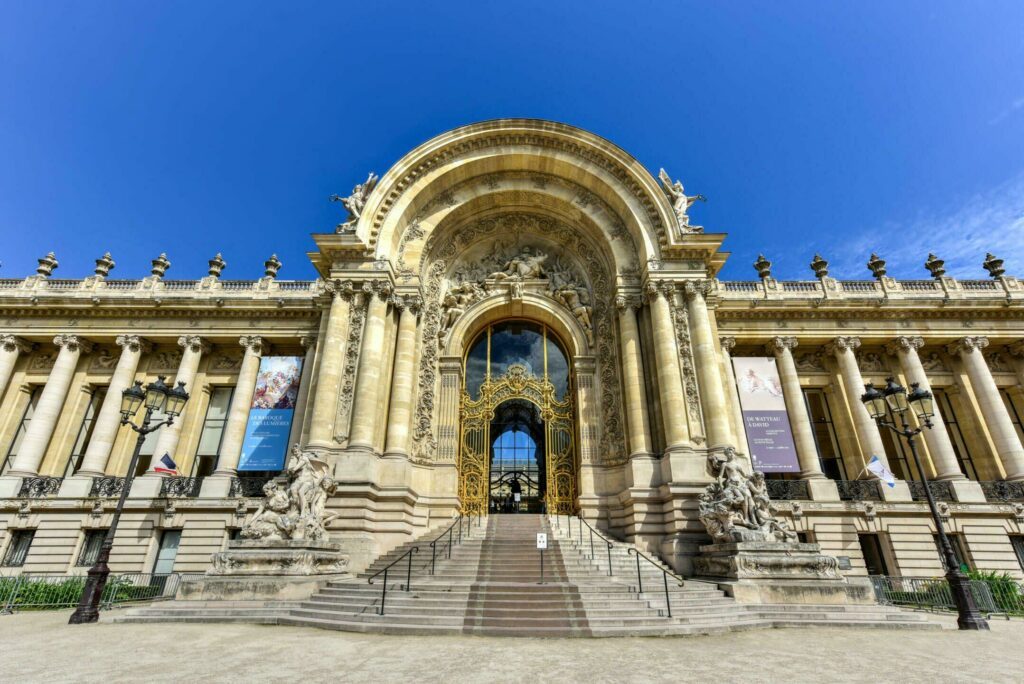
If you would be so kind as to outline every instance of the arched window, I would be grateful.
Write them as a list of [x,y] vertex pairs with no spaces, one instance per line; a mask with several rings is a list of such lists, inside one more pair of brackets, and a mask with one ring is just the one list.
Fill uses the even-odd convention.
[[545,378],[554,385],[556,398],[560,401],[564,400],[569,390],[569,363],[562,346],[555,335],[547,326],[529,321],[509,320],[488,326],[478,334],[470,346],[465,359],[465,388],[472,399],[479,399],[482,383],[488,378],[497,378],[503,375],[512,364],[522,364],[532,376]]

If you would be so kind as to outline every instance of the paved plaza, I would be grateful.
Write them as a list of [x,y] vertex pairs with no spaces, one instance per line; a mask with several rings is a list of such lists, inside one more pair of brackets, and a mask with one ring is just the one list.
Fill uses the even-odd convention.
[[3,682],[197,682],[332,681],[390,683],[397,682],[683,682],[971,682],[1020,682],[1024,668],[1024,621],[993,620],[991,633],[843,629],[763,630],[703,637],[607,639],[522,639],[470,637],[391,637],[300,628],[228,624],[102,624],[91,626],[67,626],[68,611],[0,616],[0,651],[3,655]]

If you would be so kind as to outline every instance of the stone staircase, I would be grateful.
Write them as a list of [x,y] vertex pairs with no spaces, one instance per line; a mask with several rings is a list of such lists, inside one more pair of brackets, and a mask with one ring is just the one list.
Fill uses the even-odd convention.
[[[117,621],[237,621],[308,626],[346,631],[417,635],[438,634],[550,637],[610,636],[649,636],[717,633],[750,628],[801,626],[862,626],[900,628],[940,628],[924,616],[884,606],[802,605],[741,605],[712,584],[689,579],[681,586],[668,576],[668,600],[666,604],[664,566],[641,559],[638,582],[637,561],[631,545],[613,541],[610,549],[600,537],[583,527],[577,519],[523,514],[490,516],[479,526],[462,526],[461,537],[453,530],[451,546],[446,536],[435,543],[433,562],[429,541],[439,531],[403,545],[376,560],[367,570],[354,580],[330,582],[304,602],[250,603],[179,601],[126,610]],[[383,574],[371,577],[414,547],[419,549],[389,568],[384,608],[381,612]],[[542,577],[539,552],[535,547],[537,532],[549,533]],[[407,575],[412,578],[407,592]]]

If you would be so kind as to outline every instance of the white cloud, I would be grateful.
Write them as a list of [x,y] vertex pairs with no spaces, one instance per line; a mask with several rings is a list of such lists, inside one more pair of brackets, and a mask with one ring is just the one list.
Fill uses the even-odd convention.
[[990,125],[996,125],[1004,120],[1024,107],[1024,95],[1014,100],[1008,107],[991,119],[988,123]]
[[981,265],[988,251],[1005,260],[1006,274],[1024,277],[1024,172],[988,191],[975,195],[947,213],[933,211],[922,213],[918,218],[905,222],[890,222],[878,228],[864,230],[857,236],[832,248],[832,275],[841,278],[871,278],[865,265],[871,253],[876,251],[887,263],[888,275],[902,279],[929,278],[923,264],[930,252],[945,260],[948,275],[960,278],[975,279],[988,277]]

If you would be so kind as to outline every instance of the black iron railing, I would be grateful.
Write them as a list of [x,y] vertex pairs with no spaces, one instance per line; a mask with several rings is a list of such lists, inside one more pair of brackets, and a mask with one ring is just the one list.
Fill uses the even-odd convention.
[[199,496],[203,478],[199,477],[167,477],[162,480],[160,492],[160,496],[170,498],[193,498]]
[[[462,543],[464,525],[469,530],[473,524],[473,518],[477,520],[477,526],[481,526],[482,516],[477,512],[475,513],[459,514],[450,526],[429,543],[431,554],[430,574],[435,575],[436,560],[439,549],[438,543],[442,541],[441,553],[446,554],[446,558],[450,559],[453,546]],[[455,532],[457,527],[457,537]]]
[[[605,544],[608,564],[608,575],[613,576],[613,570],[611,552],[613,545],[612,541],[608,539],[595,529],[580,516],[573,516],[565,514],[566,523],[570,540],[572,539],[572,522],[574,518],[578,521],[578,543],[581,550],[583,549],[583,530],[584,526],[588,529],[590,552],[589,560],[596,562],[594,539],[595,536]],[[561,528],[561,514],[554,515],[556,527]]]
[[407,571],[406,582],[404,586],[400,584],[398,589],[409,592],[411,585],[412,556],[420,551],[418,546],[412,546],[408,550],[386,566],[368,578],[368,584],[373,585],[375,578],[383,574],[382,590],[380,606],[378,610],[378,615],[384,615],[386,597],[388,585],[388,574],[390,569],[404,558],[408,558],[407,565]]
[[57,477],[37,476],[23,478],[19,493],[19,497],[32,498],[43,498],[57,495],[64,478]]
[[1024,482],[1020,481],[984,481],[979,483],[981,486],[987,501],[993,502],[1024,501]]
[[765,481],[769,498],[773,500],[810,500],[809,485],[806,480],[794,480],[766,479]]
[[263,489],[267,482],[272,481],[277,475],[272,476],[262,476],[232,477],[229,489],[229,497],[234,497],[259,498],[264,496]]
[[636,556],[637,586],[637,593],[638,599],[643,593],[643,587],[640,560],[642,558],[662,573],[667,617],[672,618],[668,579],[670,575],[677,583],[681,588],[684,584],[683,578],[664,569],[661,564],[647,556],[635,548],[631,547],[627,549],[628,554]]
[[104,476],[104,477],[94,477],[90,493],[90,497],[96,497],[103,498],[119,496],[125,485],[126,477],[114,477]]
[[[927,486],[931,491],[933,498],[938,501],[956,501],[952,484],[947,481],[928,481]],[[920,501],[927,501],[927,496],[925,490],[925,483],[918,481],[907,481],[913,500]]]
[[880,485],[880,480],[844,480],[836,482],[839,494],[841,500],[854,501],[882,501],[882,495]]

